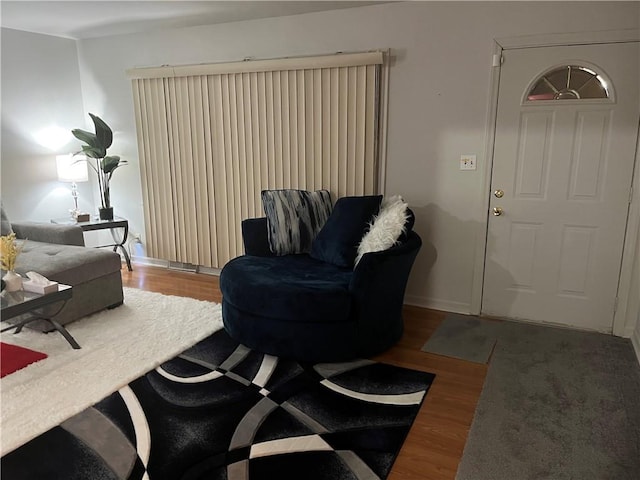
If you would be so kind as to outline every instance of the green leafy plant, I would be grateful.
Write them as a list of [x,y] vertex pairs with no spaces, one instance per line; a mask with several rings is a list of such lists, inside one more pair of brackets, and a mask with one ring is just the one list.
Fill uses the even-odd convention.
[[16,241],[16,237],[15,233],[11,233],[5,236],[0,236],[0,266],[3,270],[10,271],[14,271],[17,258],[19,254],[24,246],[24,244],[18,245]]
[[80,129],[73,129],[72,134],[78,139],[84,143],[80,152],[79,152],[96,161],[92,163],[88,161],[89,166],[95,171],[97,175],[100,192],[102,207],[106,209],[111,207],[110,196],[110,180],[115,170],[128,162],[125,160],[121,160],[119,156],[115,155],[107,156],[107,149],[112,146],[113,136],[111,128],[99,117],[91,113],[88,113],[94,124],[95,133],[90,132]]

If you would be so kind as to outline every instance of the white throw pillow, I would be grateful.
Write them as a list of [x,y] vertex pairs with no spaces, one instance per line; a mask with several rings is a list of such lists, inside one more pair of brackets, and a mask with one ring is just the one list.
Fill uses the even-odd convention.
[[405,225],[409,215],[407,211],[408,205],[399,195],[389,197],[385,197],[382,202],[378,215],[374,216],[373,221],[369,230],[363,237],[358,247],[357,255],[355,263],[356,266],[365,253],[381,251],[385,250],[397,244],[399,238],[405,230]]

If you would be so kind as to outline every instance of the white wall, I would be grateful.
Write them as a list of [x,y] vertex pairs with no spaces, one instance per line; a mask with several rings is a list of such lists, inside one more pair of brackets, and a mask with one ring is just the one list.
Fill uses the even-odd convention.
[[638,241],[635,252],[635,257],[633,264],[631,286],[630,290],[631,294],[628,300],[627,309],[627,323],[632,326],[634,319],[636,322],[635,332],[631,335],[631,340],[634,346],[639,363],[640,363],[640,222],[638,228]]
[[[408,2],[370,6],[304,15],[84,40],[78,46],[84,104],[84,111],[99,114],[114,128],[115,135],[112,153],[129,160],[131,164],[118,170],[112,181],[112,198],[117,213],[130,219],[132,232],[144,233],[144,225],[131,88],[124,71],[132,67],[234,61],[248,57],[265,58],[390,48],[393,54],[390,84],[388,154],[386,194],[403,194],[417,214],[416,228],[425,242],[413,270],[407,293],[408,302],[432,307],[463,312],[470,310],[477,238],[485,233],[481,225],[486,213],[482,207],[484,179],[489,174],[484,156],[492,55],[494,38],[521,35],[638,28],[640,20],[640,3],[634,2]],[[460,153],[478,155],[478,171],[460,172],[458,168]]]
[[638,311],[637,320],[636,318],[637,326],[635,332],[632,337],[631,340],[635,350],[636,355],[638,359],[639,364],[640,362],[640,308]]
[[[485,213],[481,206],[483,183],[487,162],[484,157],[491,58],[494,38],[517,35],[631,28],[638,28],[640,8],[638,3],[481,2],[459,3],[408,2],[396,4],[384,4],[337,11],[133,35],[85,40],[79,46],[85,109],[102,114],[120,131],[114,142],[114,150],[134,163],[114,175],[113,196],[117,210],[131,219],[133,231],[143,231],[142,200],[139,181],[131,87],[123,71],[131,67],[229,61],[250,57],[263,58],[391,48],[395,57],[391,68],[387,179],[386,192],[403,194],[416,212],[416,229],[423,237],[424,245],[413,271],[407,294],[409,302],[469,312],[476,240],[484,232],[480,226]],[[478,171],[459,172],[458,157],[465,152],[478,155]]]
[[[69,153],[78,147],[79,142],[74,140],[69,130],[84,125],[82,100],[76,43],[72,40],[2,28],[1,34],[1,194],[3,203],[11,219],[48,221],[52,218],[68,216],[68,210],[74,206],[68,184],[58,183],[55,161],[56,153]],[[90,183],[79,184],[80,204],[85,210],[92,204],[92,188]],[[48,133],[53,133],[50,139]]]

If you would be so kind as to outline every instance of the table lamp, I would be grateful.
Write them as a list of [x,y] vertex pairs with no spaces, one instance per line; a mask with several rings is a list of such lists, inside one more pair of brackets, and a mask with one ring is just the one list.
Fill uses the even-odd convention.
[[[68,154],[66,155],[59,155],[56,157],[58,180],[62,182],[71,182],[71,193],[74,200],[74,208],[70,210],[71,216],[78,221],[88,220],[81,213],[78,207],[78,199],[77,182],[84,182],[88,181],[88,172],[85,155],[76,155]],[[81,218],[77,217],[81,214]]]

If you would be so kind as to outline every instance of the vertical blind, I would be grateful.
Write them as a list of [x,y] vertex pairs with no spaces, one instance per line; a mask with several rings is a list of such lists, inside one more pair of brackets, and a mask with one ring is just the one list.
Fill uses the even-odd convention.
[[241,222],[244,218],[263,216],[260,192],[265,189],[328,189],[334,199],[347,195],[373,194],[378,190],[379,123],[382,52],[189,66],[134,69],[128,72],[132,82],[141,173],[148,254],[154,258],[218,268],[242,252]]

